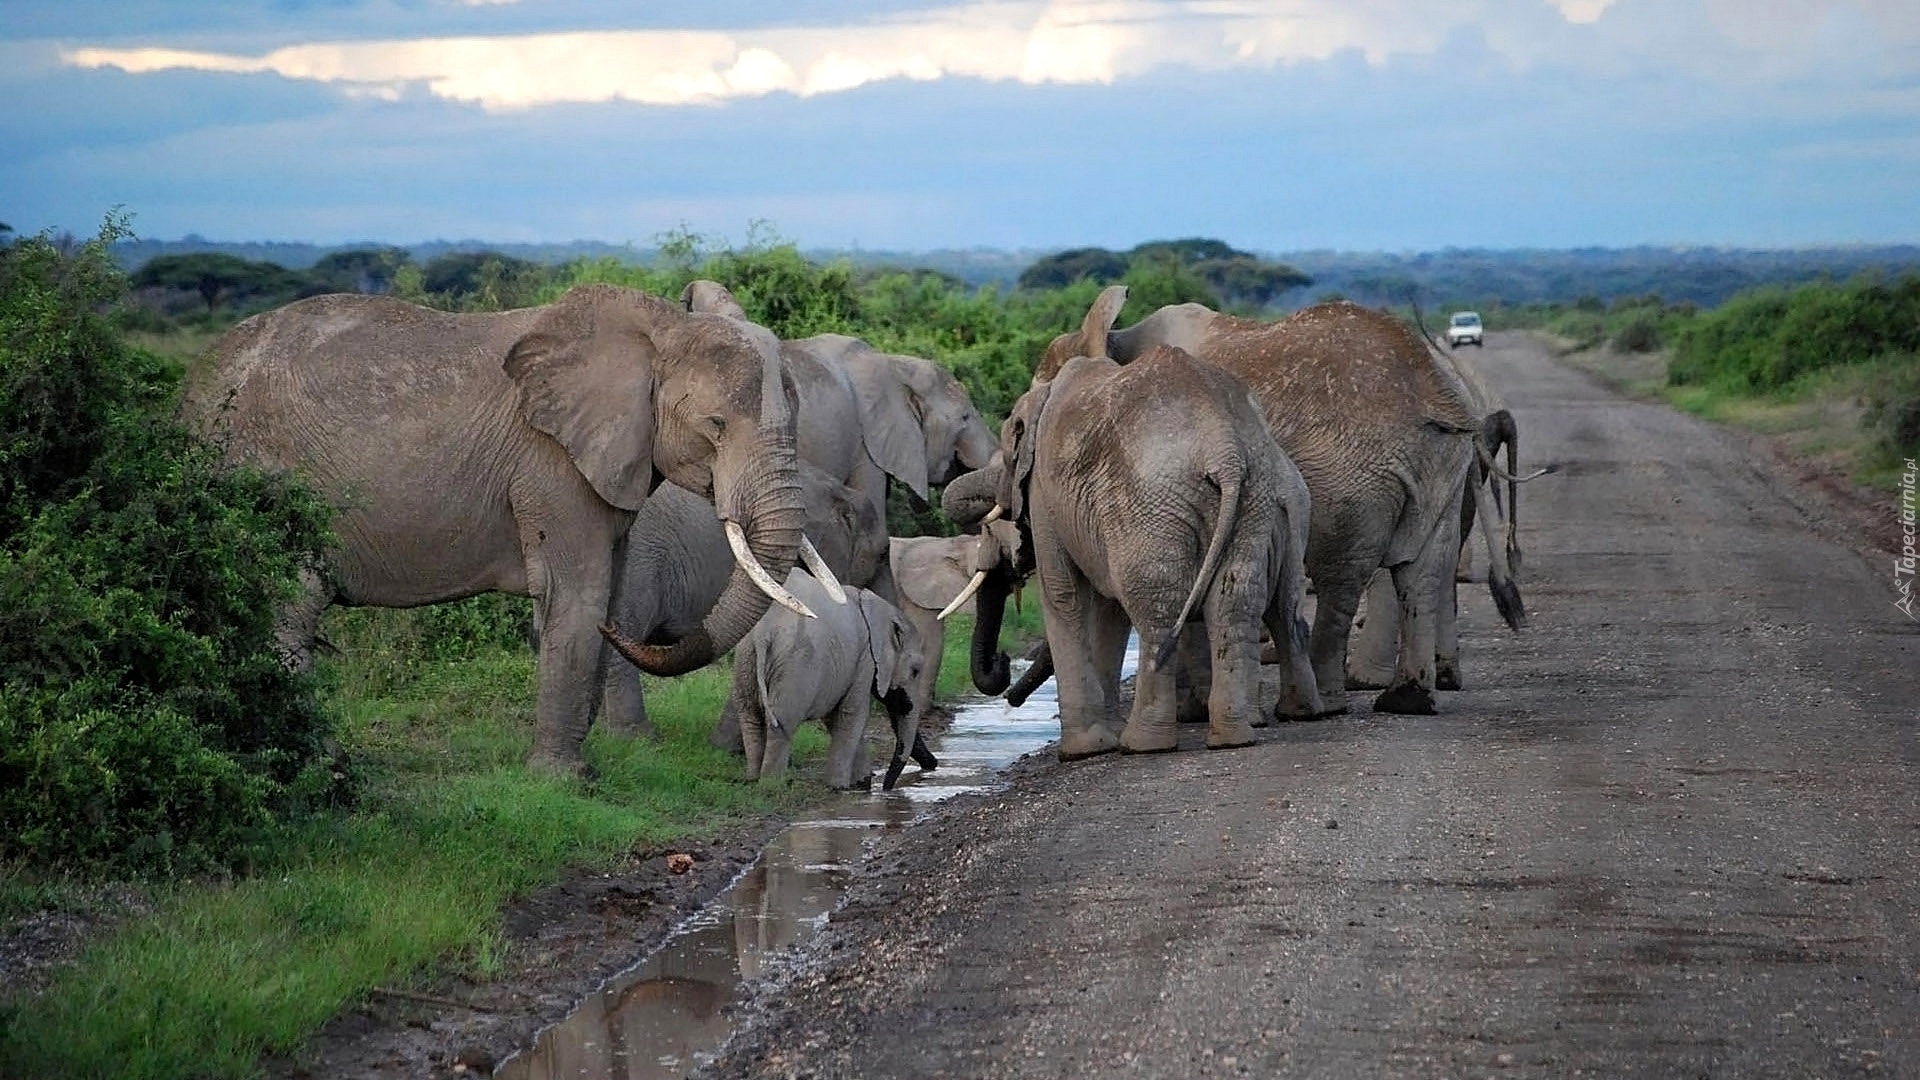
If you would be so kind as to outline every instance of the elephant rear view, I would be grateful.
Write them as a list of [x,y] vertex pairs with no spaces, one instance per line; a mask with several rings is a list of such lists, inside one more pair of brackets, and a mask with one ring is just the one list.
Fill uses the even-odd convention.
[[1037,366],[1036,380],[1044,380],[1075,356],[1108,356],[1125,364],[1170,345],[1245,381],[1284,453],[1297,465],[1311,493],[1313,511],[1305,562],[1317,596],[1312,642],[1318,685],[1330,709],[1345,711],[1345,662],[1351,624],[1363,591],[1377,568],[1390,570],[1397,603],[1409,614],[1390,685],[1373,702],[1379,712],[1433,713],[1440,573],[1451,568],[1458,549],[1452,539],[1480,417],[1458,373],[1430,353],[1424,341],[1392,317],[1344,301],[1316,304],[1274,324],[1236,318],[1193,303],[1161,307],[1124,331],[1111,328],[1126,298],[1124,285],[1103,291],[1078,329],[1055,339]]
[[[1175,348],[1158,348],[1126,367],[1096,356],[1072,359],[1039,381],[1014,406],[1002,430],[999,507],[1031,540],[1050,652],[1057,676],[1063,761],[1120,748],[1138,753],[1171,750],[1178,744],[1171,657],[1179,632],[1191,620],[1204,621],[1216,667],[1206,740],[1209,747],[1247,746],[1263,710],[1258,641],[1263,625],[1286,652],[1281,708],[1288,715],[1316,715],[1324,710],[1308,655],[1308,631],[1298,612],[1306,590],[1302,554],[1311,513],[1307,489],[1240,380]],[[993,575],[982,562],[976,572],[982,611],[975,622],[975,657],[993,648],[1010,575]],[[1132,713],[1117,732],[1121,660],[1130,628],[1138,631],[1143,652]]]
[[740,564],[713,614],[686,639],[636,654],[646,669],[672,675],[707,664],[734,646],[774,599],[793,602],[779,585],[803,544],[792,417],[773,336],[743,320],[697,313],[635,290],[596,284],[574,289],[544,307],[485,314],[449,314],[381,297],[330,295],[301,301],[245,321],[218,341],[188,396],[188,417],[226,440],[231,455],[262,467],[301,470],[334,503],[338,541],[330,573],[284,613],[283,635],[292,661],[305,663],[321,612],[330,602],[406,608],[496,590],[533,596],[542,632],[532,765],[571,774],[582,768],[581,744],[598,700],[601,639],[633,515],[661,476],[712,500],[735,537]]

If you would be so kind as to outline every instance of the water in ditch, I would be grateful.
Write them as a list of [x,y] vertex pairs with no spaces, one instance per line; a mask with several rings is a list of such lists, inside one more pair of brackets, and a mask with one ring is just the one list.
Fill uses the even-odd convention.
[[[825,923],[862,859],[864,846],[879,830],[899,829],[953,795],[991,787],[1008,764],[1058,738],[1057,702],[1050,682],[1016,710],[1000,700],[976,700],[957,706],[951,728],[933,744],[940,768],[924,775],[910,768],[894,791],[851,794],[780,833],[728,889],[675,930],[658,951],[612,980],[566,1019],[542,1032],[532,1047],[503,1062],[493,1075],[498,1080],[663,1080],[685,1076],[720,1046],[731,1029],[723,1010],[742,980],[756,975],[771,954],[802,941]],[[1130,647],[1125,671],[1130,674],[1136,657]]]

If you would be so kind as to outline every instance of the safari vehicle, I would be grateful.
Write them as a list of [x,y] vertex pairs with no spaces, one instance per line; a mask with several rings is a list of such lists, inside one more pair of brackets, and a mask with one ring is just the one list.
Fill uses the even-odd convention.
[[1465,311],[1452,314],[1446,334],[1449,346],[1459,346],[1470,343],[1478,347],[1484,347],[1483,329],[1480,317],[1476,312]]

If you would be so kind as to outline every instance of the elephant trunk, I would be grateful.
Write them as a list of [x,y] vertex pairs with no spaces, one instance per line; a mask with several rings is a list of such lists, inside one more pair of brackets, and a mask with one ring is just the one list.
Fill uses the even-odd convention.
[[942,492],[942,510],[953,523],[963,529],[970,529],[988,515],[997,503],[997,491],[1002,478],[1002,471],[997,460],[990,460],[989,465],[955,477]]
[[[747,553],[774,582],[783,582],[799,555],[805,511],[797,470],[797,460],[790,428],[764,433],[742,469],[715,469],[715,502],[723,520],[740,522]],[[609,630],[602,630],[613,647],[642,670],[658,676],[675,676],[701,668],[733,649],[764,614],[772,600],[744,565],[736,565],[719,600],[696,631],[669,645],[652,645],[635,642]]]
[[1012,576],[1002,571],[992,572],[974,597],[976,615],[970,650],[970,671],[975,687],[981,692],[990,696],[997,696],[1006,690],[1010,683],[1010,659],[1004,652],[999,651],[998,644],[1007,599],[1012,583]]

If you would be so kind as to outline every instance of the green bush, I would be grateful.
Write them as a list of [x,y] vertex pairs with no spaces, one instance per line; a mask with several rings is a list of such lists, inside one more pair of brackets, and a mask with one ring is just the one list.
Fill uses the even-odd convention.
[[1920,276],[1908,275],[1890,283],[1869,277],[1842,284],[1820,283],[1789,289],[1772,288],[1740,294],[1719,308],[1692,319],[1677,339],[1668,380],[1675,385],[1711,385],[1744,392],[1768,392],[1784,389],[1802,377],[1830,367],[1869,361],[1881,356],[1920,350]]
[[1868,401],[1867,424],[1877,433],[1882,449],[1897,459],[1920,456],[1920,353],[1910,353],[1890,359],[1888,376],[1874,385]]
[[1637,314],[1614,332],[1611,344],[1614,349],[1621,352],[1644,353],[1657,351],[1661,347],[1662,339],[1658,316],[1647,314]]
[[328,539],[327,508],[294,482],[223,465],[218,448],[197,440],[171,417],[171,367],[119,341],[106,320],[126,286],[106,253],[119,228],[111,221],[100,237],[69,253],[43,238],[27,238],[0,252],[0,686],[0,858],[43,864],[74,861],[140,871],[230,866],[246,859],[247,845],[283,815],[333,791],[339,778],[324,763],[328,728],[308,680],[285,669],[274,644],[273,612],[306,571],[316,570]]

